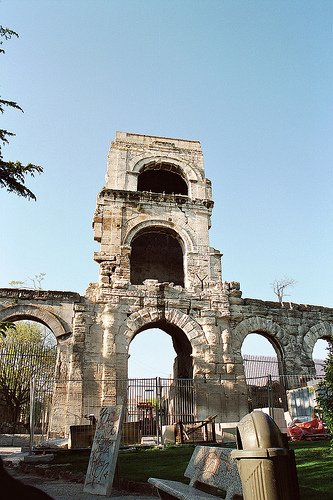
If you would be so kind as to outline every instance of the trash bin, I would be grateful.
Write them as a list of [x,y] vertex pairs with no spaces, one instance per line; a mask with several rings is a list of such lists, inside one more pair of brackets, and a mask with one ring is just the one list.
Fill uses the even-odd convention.
[[232,457],[236,459],[242,484],[244,500],[296,500],[300,499],[294,454],[289,451],[287,442],[283,437],[278,427],[270,416],[260,411],[255,410],[243,418],[237,426],[236,437],[238,449],[232,452]]

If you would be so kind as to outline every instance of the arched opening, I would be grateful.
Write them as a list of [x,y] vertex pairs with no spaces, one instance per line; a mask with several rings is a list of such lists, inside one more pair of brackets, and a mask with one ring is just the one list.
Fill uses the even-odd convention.
[[241,349],[246,380],[248,391],[249,410],[251,411],[256,408],[266,408],[273,407],[278,408],[282,407],[287,409],[287,405],[284,380],[283,377],[283,363],[281,350],[275,339],[271,337],[265,332],[258,331],[248,334],[245,339]]
[[138,179],[138,191],[150,191],[160,193],[173,194],[188,195],[188,187],[186,182],[183,177],[180,169],[173,165],[165,163],[156,163],[145,166],[140,172]]
[[161,321],[141,328],[131,342],[129,350],[129,379],[134,375],[138,378],[157,377],[179,379],[192,379],[193,376],[192,349],[190,342],[182,330],[176,326],[164,321]]
[[29,433],[29,422],[31,407],[31,399],[33,402],[33,413],[35,425],[34,430],[35,434],[46,435],[50,411],[57,351],[57,342],[53,332],[40,322],[28,320],[10,322],[5,323],[6,327],[0,339],[0,427],[2,433]]
[[316,371],[316,375],[321,378],[325,375],[324,369],[325,363],[325,361],[328,355],[329,340],[324,338],[321,338],[316,341],[313,351],[312,356],[315,366]]
[[140,232],[133,238],[130,259],[130,279],[132,284],[137,285],[143,284],[146,279],[156,279],[159,283],[167,282],[171,282],[177,285],[184,286],[184,275],[183,252],[178,236],[176,233],[165,228],[156,228],[147,229]]
[[167,335],[160,329],[154,328],[150,328],[136,335],[131,342],[129,350],[128,373],[128,378],[133,379],[154,378],[158,377],[167,378],[171,377],[173,372],[173,364],[176,353],[173,346],[171,336]]
[[180,421],[193,421],[193,387],[192,347],[184,332],[176,326],[163,321],[161,321],[141,328],[131,342],[129,349],[128,420],[134,422],[140,422],[140,428],[143,436],[154,435],[157,418],[162,425],[169,425]]

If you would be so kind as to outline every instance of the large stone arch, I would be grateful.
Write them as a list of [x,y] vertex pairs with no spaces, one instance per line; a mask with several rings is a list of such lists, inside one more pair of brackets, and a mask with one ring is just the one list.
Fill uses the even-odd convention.
[[157,159],[159,163],[166,163],[174,165],[181,169],[188,183],[192,181],[196,182],[205,180],[199,169],[194,169],[192,164],[186,162],[170,156],[151,156],[147,157],[146,155],[138,161],[138,157],[133,158],[130,164],[130,170],[134,173],[139,174],[142,168],[149,164],[157,161]]
[[119,354],[128,354],[129,347],[130,343],[137,333],[145,327],[149,327],[149,325],[156,325],[163,320],[177,327],[184,332],[192,347],[192,355],[195,356],[196,352],[201,349],[203,345],[208,345],[202,327],[192,318],[179,310],[171,308],[172,309],[161,310],[157,308],[150,307],[146,307],[130,315],[127,319],[121,326],[115,337],[116,352]]
[[306,334],[304,335],[302,343],[302,347],[307,356],[312,359],[313,350],[316,342],[319,339],[324,339],[333,342],[333,325],[327,322],[319,322],[310,328]]
[[[133,239],[138,233],[146,231],[153,230],[158,228],[165,231],[169,231],[175,234],[181,249],[183,256],[182,254],[183,277],[184,283],[187,283],[188,277],[188,255],[194,252],[195,245],[194,236],[177,224],[170,221],[159,219],[150,219],[135,224],[126,231],[122,243],[123,248],[127,248],[128,252],[128,259],[130,259],[131,246]],[[173,281],[167,279],[165,281]]]
[[60,337],[70,332],[66,331],[62,324],[56,316],[50,312],[43,308],[37,306],[31,305],[16,305],[9,307],[5,308],[0,311],[0,321],[10,321],[29,320],[39,322],[46,326],[53,332],[56,337]]
[[233,344],[234,350],[241,354],[241,347],[246,336],[251,333],[262,333],[267,339],[272,341],[272,345],[280,350],[280,353],[283,358],[286,353],[286,349],[288,342],[286,334],[283,328],[275,322],[259,316],[255,316],[241,321],[234,330],[234,340]]
[[153,228],[155,227],[166,228],[178,234],[182,241],[181,242],[185,256],[188,252],[192,252],[194,248],[194,239],[189,233],[185,231],[179,226],[170,221],[159,219],[154,220],[150,219],[151,220],[146,220],[132,226],[126,233],[123,238],[122,245],[130,247],[133,237],[139,232],[145,229]]

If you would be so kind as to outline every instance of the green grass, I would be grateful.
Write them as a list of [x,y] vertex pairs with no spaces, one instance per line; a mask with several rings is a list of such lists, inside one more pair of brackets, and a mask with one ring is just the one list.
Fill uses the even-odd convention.
[[[185,470],[195,447],[194,445],[184,445],[182,446],[169,446],[162,449],[156,448],[135,448],[124,451],[120,450],[119,457],[120,477],[134,481],[145,482],[150,477],[156,477],[181,481],[185,481],[184,474]],[[66,452],[55,453],[55,458],[52,462],[51,466],[60,470],[67,470],[73,472],[86,472],[90,454],[90,450],[78,451],[73,450]]]
[[194,445],[183,445],[181,446],[169,446],[163,449],[149,449],[142,451],[139,450],[134,453],[120,453],[119,463],[121,476],[134,481],[146,481],[150,477],[154,477],[164,479],[171,479],[176,481],[187,482],[184,476],[185,469],[191,457],[195,447]]
[[[134,481],[145,482],[150,477],[164,478],[184,482],[188,482],[184,477],[184,472],[194,449],[194,445],[169,446],[162,449],[152,448],[138,448],[131,451],[120,451],[119,455],[120,477]],[[323,441],[303,441],[290,443],[290,448],[295,451],[296,462],[301,495],[302,500],[333,500],[333,455],[329,455],[329,440]],[[86,472],[89,459],[89,451],[79,452],[58,453],[51,467],[58,467],[62,470],[69,470],[73,472]]]
[[294,450],[296,459],[298,478],[300,487],[300,491],[302,500],[333,500],[333,455],[329,455],[329,440],[321,441],[302,441],[291,443],[290,448]]

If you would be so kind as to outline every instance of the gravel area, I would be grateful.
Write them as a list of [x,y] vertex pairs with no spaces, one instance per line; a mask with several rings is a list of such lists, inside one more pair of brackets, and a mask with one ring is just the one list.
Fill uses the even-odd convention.
[[[9,470],[10,474],[24,483],[34,486],[42,490],[52,497],[55,500],[80,500],[98,500],[106,497],[99,495],[94,495],[83,492],[83,484],[69,482],[61,480],[53,480],[38,477],[27,474],[21,474],[13,470]],[[114,500],[124,500],[128,499],[139,500],[154,500],[155,496],[143,496],[138,494],[113,490],[111,498]]]
[[[15,468],[7,469],[7,470],[11,475],[25,484],[37,487],[45,492],[55,500],[100,500],[107,497],[83,492],[83,484],[79,483],[71,482],[60,479],[53,480],[48,478],[18,472]],[[16,464],[23,460],[27,453],[21,453],[21,448],[5,447],[0,447],[0,456],[5,460],[7,459]],[[124,500],[128,499],[139,500],[153,500],[157,497],[124,491],[113,490],[111,497],[114,500]],[[2,494],[0,490],[0,499]]]

